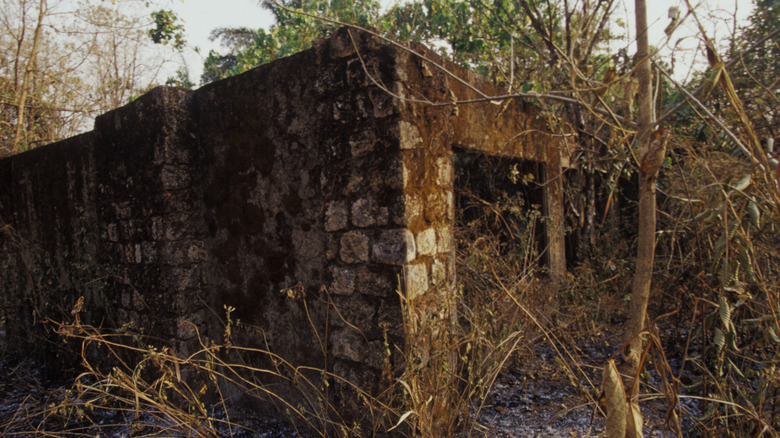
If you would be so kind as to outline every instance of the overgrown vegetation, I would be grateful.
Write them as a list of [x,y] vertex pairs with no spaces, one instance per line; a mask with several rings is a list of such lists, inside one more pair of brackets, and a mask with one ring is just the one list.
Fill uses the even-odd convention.
[[[4,55],[0,67],[0,157],[21,152],[83,132],[90,127],[94,117],[125,104],[160,82],[160,72],[173,53],[155,47],[149,33],[164,42],[172,37],[177,50],[184,43],[179,32],[162,27],[167,19],[174,19],[161,10],[151,17],[148,2],[134,0],[111,2],[89,0],[60,2],[45,0],[3,0],[0,4],[0,47]],[[157,34],[148,30],[157,23]]]
[[[522,214],[517,204],[507,201],[504,211],[486,209],[462,229],[459,258],[464,274],[457,299],[459,324],[431,339],[430,334],[440,324],[433,320],[420,320],[419,302],[400,296],[404,318],[405,348],[403,352],[405,368],[381,394],[373,394],[326,370],[295,366],[271,351],[235,345],[231,335],[237,328],[230,315],[233,309],[227,309],[222,342],[198,338],[198,350],[184,358],[169,347],[148,345],[149,337],[133,332],[131,325],[116,331],[101,330],[80,321],[85,299],[80,298],[70,313],[69,322],[48,322],[65,342],[80,346],[81,370],[72,386],[25,397],[3,414],[0,430],[5,437],[36,433],[59,436],[121,433],[146,436],[247,436],[257,427],[281,428],[291,434],[297,427],[304,436],[374,436],[393,435],[430,437],[488,430],[475,420],[498,375],[523,353],[536,324],[542,333],[545,329],[529,309],[535,307],[529,295],[533,282],[533,268],[518,277],[514,271],[527,260],[517,258],[518,252],[501,250],[504,229],[494,230],[496,215],[513,212],[512,224],[532,230],[539,216]],[[255,418],[238,415],[234,397],[239,393],[245,406],[248,399],[273,408],[289,421],[286,426],[261,424]],[[362,417],[348,418],[341,415],[345,396],[359,405]],[[29,384],[32,379],[21,371],[16,384]],[[470,242],[476,229],[480,229],[481,243]],[[335,391],[339,391],[341,403],[334,402]],[[248,364],[269,363],[267,368]]]
[[[52,434],[90,433],[115,427],[98,424],[104,415],[144,434],[227,435],[243,426],[229,415],[226,385],[259,400],[276,400],[281,411],[323,436],[379,435],[387,432],[415,436],[485,432],[476,419],[497,377],[512,364],[519,366],[533,354],[532,344],[547,343],[555,347],[562,368],[596,411],[600,402],[632,412],[640,393],[639,408],[651,398],[663,399],[668,429],[677,436],[779,436],[780,424],[780,224],[778,154],[771,146],[777,134],[778,1],[759,0],[748,26],[723,43],[701,39],[711,67],[690,83],[678,85],[657,58],[653,67],[658,114],[670,136],[657,181],[658,214],[648,322],[642,332],[627,335],[645,339],[633,385],[623,387],[607,363],[603,398],[591,373],[576,358],[577,343],[597,338],[608,343],[617,360],[625,344],[621,326],[627,318],[636,249],[636,182],[643,165],[637,157],[634,95],[636,83],[627,44],[620,43],[607,26],[616,2],[571,2],[502,1],[494,3],[429,1],[396,6],[382,16],[374,2],[269,2],[278,22],[271,30],[217,29],[214,36],[223,40],[229,53],[209,55],[204,82],[225,77],[304,48],[335,25],[314,16],[380,27],[389,37],[445,44],[455,60],[482,73],[521,98],[537,97],[548,117],[569,134],[573,163],[567,174],[571,276],[565,289],[553,292],[539,277],[538,208],[503,191],[491,199],[478,190],[462,193],[458,259],[458,321],[427,345],[408,342],[403,354],[407,367],[387,392],[377,397],[351,387],[368,412],[365,423],[344,422],[324,391],[323,381],[346,384],[339,376],[320,370],[298,368],[265,350],[247,349],[244,353],[272,357],[279,366],[261,370],[231,361],[228,351],[243,347],[202,341],[198,353],[180,359],[170,349],[126,342],[128,334],[101,332],[75,321],[59,324],[60,333],[83,343],[84,371],[73,388],[53,394],[55,402],[29,404],[4,418],[0,432],[23,434],[41,428]],[[286,404],[250,375],[271,374],[305,393],[306,408]],[[509,167],[494,175],[504,186],[520,191],[534,183],[531,174]],[[428,322],[412,320],[416,304],[402,297],[408,339],[418,339]],[[117,366],[107,371],[91,364],[91,351],[98,348],[114,356]],[[673,19],[699,21],[691,8]],[[672,41],[674,25],[662,45]]]

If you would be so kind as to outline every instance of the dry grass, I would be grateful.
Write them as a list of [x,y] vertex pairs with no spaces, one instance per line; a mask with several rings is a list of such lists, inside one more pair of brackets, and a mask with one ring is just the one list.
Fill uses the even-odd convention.
[[[197,350],[183,358],[167,347],[139,344],[134,333],[102,331],[80,322],[78,305],[70,322],[54,324],[62,337],[81,346],[82,371],[73,385],[52,391],[37,387],[0,417],[0,436],[95,436],[118,432],[147,436],[238,436],[257,427],[234,415],[233,394],[276,408],[279,416],[313,436],[482,436],[489,431],[476,421],[498,377],[508,369],[534,363],[534,346],[545,342],[556,353],[555,363],[584,399],[600,416],[598,370],[586,360],[582,342],[609,342],[614,357],[623,349],[613,342],[623,334],[615,332],[622,321],[630,269],[631,245],[607,248],[573,271],[573,280],[566,289],[554,292],[540,274],[535,236],[538,213],[505,198],[493,203],[474,198],[469,221],[457,229],[459,286],[451,304],[454,311],[446,325],[419,310],[431,303],[411,301],[399,295],[404,317],[404,370],[382,394],[373,394],[326,370],[296,366],[268,350],[232,345],[229,314],[222,345],[198,338]],[[780,425],[780,292],[777,269],[780,244],[772,217],[764,209],[758,223],[750,216],[749,203],[761,203],[760,193],[725,195],[716,175],[718,171],[737,173],[742,169],[712,157],[690,157],[666,180],[677,190],[668,192],[659,235],[655,315],[686,303],[691,310],[667,314],[648,325],[642,372],[631,379],[639,383],[628,391],[639,396],[640,406],[659,408],[674,434],[693,431],[706,436],[776,436]],[[333,400],[333,386],[348,391],[364,418],[347,418]],[[280,394],[277,386],[267,385],[268,377],[296,392],[295,402]],[[727,251],[715,258],[724,228]],[[685,194],[698,193],[707,199],[700,203]],[[670,333],[684,333],[683,339],[674,342]],[[720,208],[727,216],[708,214]],[[740,178],[731,174],[729,181],[736,185]],[[269,363],[268,367],[252,366],[248,363]],[[237,357],[261,358],[243,362]]]

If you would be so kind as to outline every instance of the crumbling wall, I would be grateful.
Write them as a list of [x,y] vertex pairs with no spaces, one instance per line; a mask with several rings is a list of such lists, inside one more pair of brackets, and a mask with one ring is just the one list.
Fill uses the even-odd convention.
[[[111,328],[129,325],[187,354],[206,338],[221,342],[229,308],[233,343],[266,348],[298,366],[325,367],[371,390],[403,365],[402,350],[411,330],[447,330],[451,315],[456,281],[454,244],[453,146],[492,155],[511,156],[540,162],[547,177],[546,213],[554,225],[548,228],[549,258],[554,274],[563,267],[559,146],[532,105],[518,101],[459,103],[500,93],[482,80],[417,45],[412,53],[355,30],[343,29],[309,50],[193,91],[160,87],[128,105],[101,116],[90,133],[0,161],[0,217],[4,222],[0,245],[0,269],[5,273],[0,290],[9,343],[29,346],[41,333],[36,329],[46,317],[66,317],[79,296],[85,296],[84,319]],[[412,303],[418,327],[403,327],[401,297]],[[437,68],[442,64],[466,83]],[[386,339],[394,353],[386,358]]]
[[[206,278],[216,308],[235,307],[234,318],[258,330],[237,330],[238,343],[257,342],[258,335],[274,347],[274,351],[293,363],[318,367],[326,364],[319,346],[312,342],[318,337],[326,341],[335,372],[362,382],[375,382],[384,365],[382,325],[394,326],[396,343],[400,343],[397,280],[413,249],[405,239],[403,193],[403,164],[398,155],[398,107],[391,97],[369,85],[348,38],[324,41],[314,49],[200,89],[193,98],[193,113],[199,142],[204,146],[203,214],[209,233],[207,244],[211,257]],[[364,38],[364,61],[375,67],[379,79],[389,84],[396,80],[394,51]]]
[[189,93],[180,90],[158,89],[131,105],[99,117],[92,132],[22,154],[2,160],[0,203],[5,234],[0,238],[3,307],[9,341],[38,347],[45,343],[36,327],[47,318],[69,314],[79,296],[86,296],[88,305],[84,310],[89,320],[107,327],[131,323],[148,334],[172,335],[175,325],[170,322],[180,314],[180,292],[191,291],[182,275],[187,266],[184,261],[171,259],[170,252],[178,243],[173,229],[178,225],[188,229],[195,225],[188,217],[177,214],[173,190],[177,184],[168,170],[178,161],[176,149],[181,147],[181,129],[186,129],[181,103]]

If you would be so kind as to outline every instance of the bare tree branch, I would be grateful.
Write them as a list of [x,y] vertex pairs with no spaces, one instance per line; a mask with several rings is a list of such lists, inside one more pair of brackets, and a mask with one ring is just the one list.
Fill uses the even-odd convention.
[[[757,41],[748,48],[743,51],[724,64],[724,68],[727,69],[731,67],[738,62],[741,62],[744,56],[754,51],[763,45],[768,40],[780,34],[780,25],[778,27]],[[688,102],[684,101],[677,104],[658,118],[656,124],[661,124],[687,104]],[[701,85],[696,90],[692,92],[693,95],[698,94],[704,89],[705,85]]]

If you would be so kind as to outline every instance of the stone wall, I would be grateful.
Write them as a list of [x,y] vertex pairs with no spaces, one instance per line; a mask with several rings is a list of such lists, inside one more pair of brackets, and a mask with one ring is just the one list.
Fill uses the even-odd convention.
[[[0,161],[0,217],[4,221],[0,244],[0,296],[9,345],[32,345],[43,334],[38,328],[45,317],[65,318],[80,295],[85,297],[84,320],[113,328],[129,325],[184,353],[197,349],[197,338],[221,341],[229,307],[234,344],[261,346],[300,366],[325,367],[363,385],[376,386],[388,366],[398,369],[404,361],[396,355],[386,359],[385,339],[403,350],[404,332],[400,295],[413,303],[418,316],[448,324],[455,285],[453,146],[480,154],[515,157],[540,163],[546,176],[547,253],[552,277],[563,274],[560,146],[533,105],[516,100],[462,102],[500,93],[483,80],[443,60],[419,44],[412,53],[355,30],[340,29],[333,37],[319,41],[312,49],[193,91],[159,87],[128,105],[99,117],[92,132]],[[466,81],[461,82],[435,66],[440,64]]]

